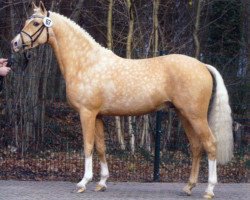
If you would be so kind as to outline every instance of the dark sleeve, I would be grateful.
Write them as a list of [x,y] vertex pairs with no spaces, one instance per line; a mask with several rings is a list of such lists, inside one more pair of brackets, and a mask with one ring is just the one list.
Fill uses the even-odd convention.
[[0,76],[0,93],[2,91],[3,87],[3,78],[4,77]]

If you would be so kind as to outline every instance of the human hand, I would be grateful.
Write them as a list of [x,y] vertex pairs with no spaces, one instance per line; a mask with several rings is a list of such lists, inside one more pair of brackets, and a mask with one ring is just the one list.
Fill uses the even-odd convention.
[[7,67],[7,63],[8,62],[4,63],[2,67],[0,67],[0,76],[6,76],[11,70],[11,68]]
[[3,66],[4,63],[8,64],[7,63],[8,59],[2,58],[0,58],[0,67]]

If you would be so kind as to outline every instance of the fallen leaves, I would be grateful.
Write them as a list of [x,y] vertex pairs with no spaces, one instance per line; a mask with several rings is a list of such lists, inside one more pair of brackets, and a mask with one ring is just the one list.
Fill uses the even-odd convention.
[[[79,181],[82,177],[84,170],[84,159],[82,153],[76,152],[46,152],[46,158],[44,154],[32,156],[33,155],[28,155],[21,157],[17,153],[13,153],[4,151],[0,151],[0,163],[0,179],[36,180],[48,180]],[[110,173],[110,177],[109,180],[114,181],[134,181],[145,182],[152,181],[153,177],[153,160],[146,160],[144,156],[138,152],[133,156],[114,155],[108,154],[108,161]],[[160,173],[161,181],[168,182],[187,182],[188,180],[191,168],[191,163],[188,157],[183,155],[174,155],[177,154],[184,154],[180,151],[175,152],[170,152],[175,159],[166,161],[161,164]],[[220,182],[247,182],[247,169],[246,164],[247,157],[236,156],[231,162],[224,166],[220,165],[218,167],[218,178]],[[207,178],[208,172],[206,159],[204,158],[201,163],[201,166],[199,182],[207,182]],[[99,175],[100,169],[99,162],[95,154],[93,163],[94,171],[94,179],[95,181],[99,180]]]

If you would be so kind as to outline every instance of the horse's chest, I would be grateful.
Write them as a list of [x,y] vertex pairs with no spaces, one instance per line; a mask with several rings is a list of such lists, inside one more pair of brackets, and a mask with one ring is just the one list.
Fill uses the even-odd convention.
[[95,107],[99,102],[100,97],[99,96],[99,90],[96,86],[95,84],[87,83],[83,84],[85,83],[78,82],[80,83],[71,84],[66,87],[66,93],[68,101],[70,105],[78,110],[82,108],[80,107]]

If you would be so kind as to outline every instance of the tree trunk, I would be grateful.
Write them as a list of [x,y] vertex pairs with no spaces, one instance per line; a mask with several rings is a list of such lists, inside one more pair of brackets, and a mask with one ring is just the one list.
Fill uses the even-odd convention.
[[158,15],[160,0],[154,0],[153,3],[153,55],[154,57],[159,56],[159,48],[158,50],[159,42],[159,26]]
[[45,66],[49,66],[44,69],[44,70],[42,90],[41,101],[42,102],[41,109],[41,126],[40,141],[37,137],[36,141],[38,141],[37,144],[37,150],[39,144],[44,142],[44,137],[45,137],[44,133],[45,127],[45,107],[46,103],[47,89],[49,74],[50,70],[51,71],[52,62],[53,58],[52,60],[53,53],[52,55],[52,49],[47,49],[47,55],[45,60],[47,61]]
[[[10,120],[10,124],[12,122],[14,122],[13,137],[13,141],[15,141],[15,146],[18,147],[19,143],[18,145],[19,137],[18,132],[17,115],[13,114],[13,108],[14,106],[17,107],[17,105],[14,105],[12,108],[12,104],[14,104],[14,99],[11,95],[11,91],[10,88],[11,83],[9,83],[8,79],[4,79],[6,80],[6,92],[5,96],[7,104],[7,116]],[[14,36],[15,34],[15,26],[16,20],[15,22],[16,16],[15,10],[13,4],[13,0],[10,7],[10,14],[11,32],[12,34],[10,35]],[[20,81],[15,81],[14,83],[19,92],[20,91]],[[16,79],[20,80],[21,78],[21,76],[20,76]],[[17,104],[17,99],[15,101]],[[12,77],[7,77],[10,78]],[[10,100],[11,98],[11,102]]]
[[150,153],[151,149],[151,138],[149,132],[149,115],[144,115],[143,118],[143,127],[141,139],[140,145],[141,147],[145,146],[147,151],[149,151]]
[[[153,56],[155,57],[159,55],[158,53],[159,37],[159,28],[158,15],[160,0],[154,0],[153,5]],[[143,146],[145,142],[146,150],[151,151],[151,138],[149,132],[149,115],[144,115],[143,119],[143,128],[141,140],[140,146]],[[150,44],[150,40],[151,40],[150,38],[149,42]],[[150,45],[147,46],[150,47]]]
[[[247,57],[247,61],[246,76],[249,81],[250,73],[249,74],[250,65],[250,4],[249,0],[244,0],[244,4],[243,5],[245,8],[245,16],[247,17],[246,24],[247,33],[246,40],[246,47]],[[247,120],[248,119],[250,118],[250,113],[249,108],[246,116]],[[246,102],[250,102],[250,95],[247,95],[246,100]]]
[[[108,16],[107,19],[107,48],[111,50],[113,49],[113,41],[112,30],[113,12],[113,7],[114,3],[113,0],[109,0]],[[125,150],[125,146],[124,137],[122,130],[120,117],[116,116],[115,119],[116,128],[116,132],[118,137],[118,142],[122,150]]]
[[153,54],[154,58],[155,56],[159,56],[158,50],[159,40],[159,28],[158,15],[160,0],[154,0],[153,5],[153,31],[154,35],[153,50]]
[[167,140],[169,141],[171,136],[173,121],[173,113],[171,108],[169,108],[168,111],[168,116],[167,131]]
[[85,0],[78,0],[78,2],[76,6],[75,7],[75,8],[72,13],[70,18],[77,23],[78,21],[79,23],[79,19],[80,17],[81,11],[84,1]]
[[109,0],[108,18],[107,19],[107,48],[111,50],[113,49],[113,44],[112,29],[113,13],[113,7],[114,3],[113,0]]
[[198,33],[200,25],[200,20],[201,10],[201,6],[202,0],[197,0],[197,4],[196,15],[195,25],[193,34],[195,46],[195,58],[199,59],[200,51],[200,42],[198,37]]
[[[126,48],[126,57],[130,59],[132,54],[132,43],[133,39],[134,25],[134,7],[133,9],[134,4],[133,0],[127,0],[127,6],[129,17],[129,23],[127,39]],[[128,131],[130,139],[130,147],[133,155],[135,151],[135,138],[133,128],[133,124],[132,126],[134,119],[135,121],[134,117],[130,117],[132,116],[128,117]]]

